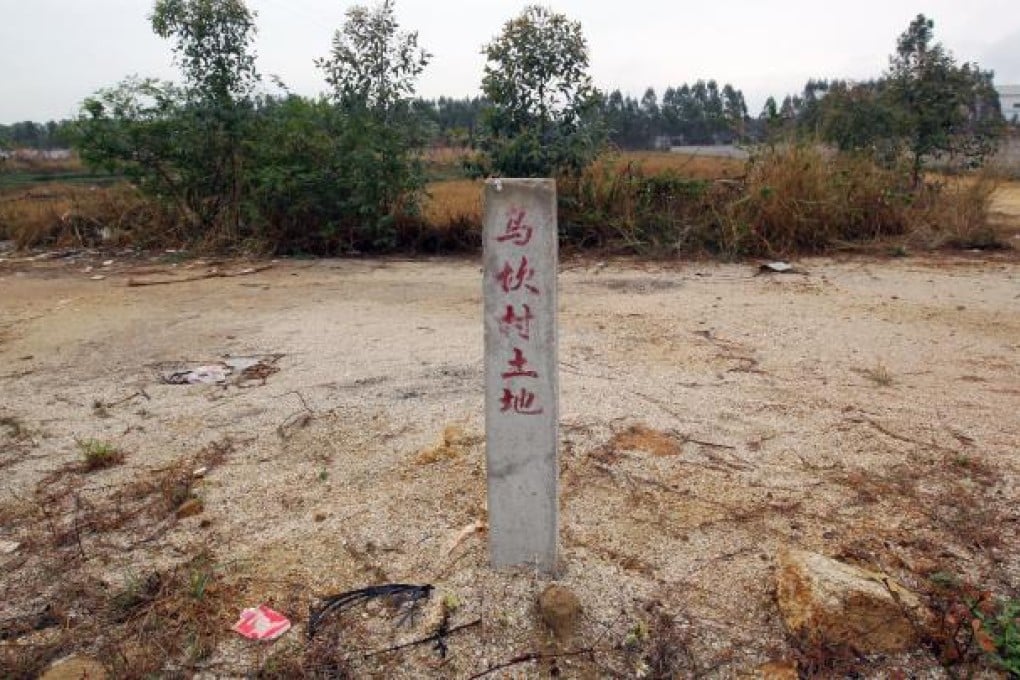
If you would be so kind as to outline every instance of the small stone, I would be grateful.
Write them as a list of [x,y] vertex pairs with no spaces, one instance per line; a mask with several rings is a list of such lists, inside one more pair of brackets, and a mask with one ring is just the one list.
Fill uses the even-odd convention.
[[16,542],[8,541],[4,540],[0,540],[0,555],[9,555],[13,554],[18,551],[20,547],[20,543]]
[[108,677],[105,668],[95,660],[83,657],[71,656],[56,662],[41,676],[39,680],[104,680]]
[[201,467],[196,469],[193,473],[193,477],[199,479],[203,478],[208,472],[208,467]]
[[177,509],[176,513],[177,519],[183,519],[195,516],[201,514],[204,510],[204,504],[200,499],[192,498],[185,502]]
[[552,631],[559,642],[567,642],[573,635],[581,609],[580,603],[576,595],[569,589],[560,585],[552,584],[541,595],[539,599],[539,610],[543,621]]
[[316,523],[320,523],[325,521],[327,519],[327,515],[324,513],[319,512],[321,513],[316,513],[313,518]]
[[827,645],[845,645],[861,654],[894,653],[915,648],[919,644],[918,629],[928,624],[931,614],[919,598],[884,574],[865,570],[810,552],[786,549],[780,552],[776,574],[778,606],[790,631],[812,644]]

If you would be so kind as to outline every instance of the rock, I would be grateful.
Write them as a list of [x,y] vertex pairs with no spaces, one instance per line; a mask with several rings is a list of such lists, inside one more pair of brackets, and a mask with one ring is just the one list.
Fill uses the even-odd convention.
[[552,631],[559,642],[567,642],[573,635],[581,608],[578,598],[572,591],[565,587],[553,584],[548,587],[541,595],[539,599],[539,611],[543,621]]
[[760,666],[753,675],[754,678],[762,680],[799,680],[798,668],[796,662],[771,662]]
[[812,644],[847,645],[859,654],[892,653],[914,648],[920,643],[917,624],[926,625],[931,613],[916,595],[895,582],[885,574],[864,570],[817,554],[798,550],[784,550],[780,553],[776,573],[778,606],[790,631]]
[[56,662],[41,676],[39,680],[104,680],[108,677],[104,667],[96,661],[85,657],[71,656]]
[[195,516],[201,514],[204,510],[204,504],[200,499],[192,498],[183,503],[176,511],[176,515],[178,519],[183,519]]
[[313,518],[315,523],[320,523],[325,521],[329,517],[324,513],[320,512],[315,514]]

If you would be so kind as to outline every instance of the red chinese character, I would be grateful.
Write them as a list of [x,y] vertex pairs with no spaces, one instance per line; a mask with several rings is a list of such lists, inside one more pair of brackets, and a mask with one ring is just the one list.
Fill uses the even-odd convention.
[[504,389],[503,396],[501,400],[501,412],[505,413],[511,411],[517,414],[524,415],[538,415],[543,413],[544,409],[540,408],[534,408],[536,398],[535,394],[522,388],[519,392],[515,393],[508,389]]
[[505,294],[523,288],[536,295],[540,294],[538,288],[528,282],[532,280],[536,273],[534,269],[530,267],[527,257],[523,257],[519,266],[516,271],[509,262],[505,263],[503,269],[496,274],[496,278]]
[[511,328],[516,330],[520,338],[524,340],[530,340],[530,329],[531,321],[535,318],[528,304],[524,304],[523,307],[524,312],[523,316],[518,316],[513,305],[507,305],[506,314],[499,319],[500,326],[500,330],[503,335],[508,336]]
[[512,370],[501,374],[504,379],[523,377],[537,378],[539,374],[535,371],[529,370],[528,361],[520,349],[514,347],[514,358],[508,362],[509,366]]
[[523,209],[517,208],[511,208],[509,212],[509,217],[506,226],[504,234],[496,238],[498,242],[511,242],[515,245],[523,247],[529,244],[533,235],[533,227],[529,225],[524,224],[526,213]]

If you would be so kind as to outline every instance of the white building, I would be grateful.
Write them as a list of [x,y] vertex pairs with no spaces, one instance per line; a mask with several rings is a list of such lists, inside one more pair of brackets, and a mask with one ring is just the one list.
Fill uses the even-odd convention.
[[1003,85],[996,88],[999,95],[1003,116],[1008,121],[1020,120],[1020,85]]

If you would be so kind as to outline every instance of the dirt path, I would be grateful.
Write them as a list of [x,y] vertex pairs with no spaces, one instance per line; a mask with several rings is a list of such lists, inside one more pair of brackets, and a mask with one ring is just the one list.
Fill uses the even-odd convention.
[[[887,571],[915,588],[941,571],[1015,598],[1020,588],[1017,442],[1020,437],[1020,265],[1004,259],[806,260],[807,275],[757,276],[750,265],[567,265],[561,277],[563,581],[579,595],[585,614],[575,646],[595,645],[606,652],[558,660],[558,670],[568,678],[638,671],[652,653],[620,646],[659,610],[669,614],[680,673],[732,677],[766,662],[804,656],[788,641],[773,601],[771,575],[778,548],[790,544]],[[182,269],[146,273],[114,262],[97,282],[80,269],[0,265],[0,417],[11,426],[0,430],[0,502],[23,502],[47,475],[81,458],[80,441],[107,441],[126,453],[126,464],[81,478],[80,493],[97,492],[165,469],[213,442],[233,440],[232,453],[195,486],[205,508],[200,516],[175,522],[155,540],[109,549],[99,538],[78,532],[76,550],[89,558],[81,568],[112,587],[147,569],[169,567],[204,549],[236,567],[244,586],[232,612],[268,600],[303,622],[312,594],[334,593],[380,582],[430,583],[460,603],[451,623],[483,621],[450,640],[450,655],[442,666],[427,647],[355,662],[360,675],[465,677],[519,654],[548,647],[532,606],[544,583],[533,575],[495,574],[487,570],[484,533],[460,533],[485,517],[479,269],[475,262],[326,261],[285,263],[252,275],[154,287],[127,287],[129,277],[155,279]],[[41,565],[26,547],[21,556],[1,557],[0,620],[44,603],[59,567]],[[279,372],[241,387],[167,385],[159,376],[229,356],[278,355]],[[229,637],[205,665],[212,672],[243,674],[263,664],[267,653]],[[921,649],[916,654],[857,662],[868,676],[897,670],[939,675],[937,661]],[[354,639],[369,650],[428,633],[426,620],[416,628]],[[0,514],[0,540],[25,541],[28,529]],[[546,661],[515,667],[536,676],[550,672]],[[303,638],[294,632],[277,649],[299,649]]]

